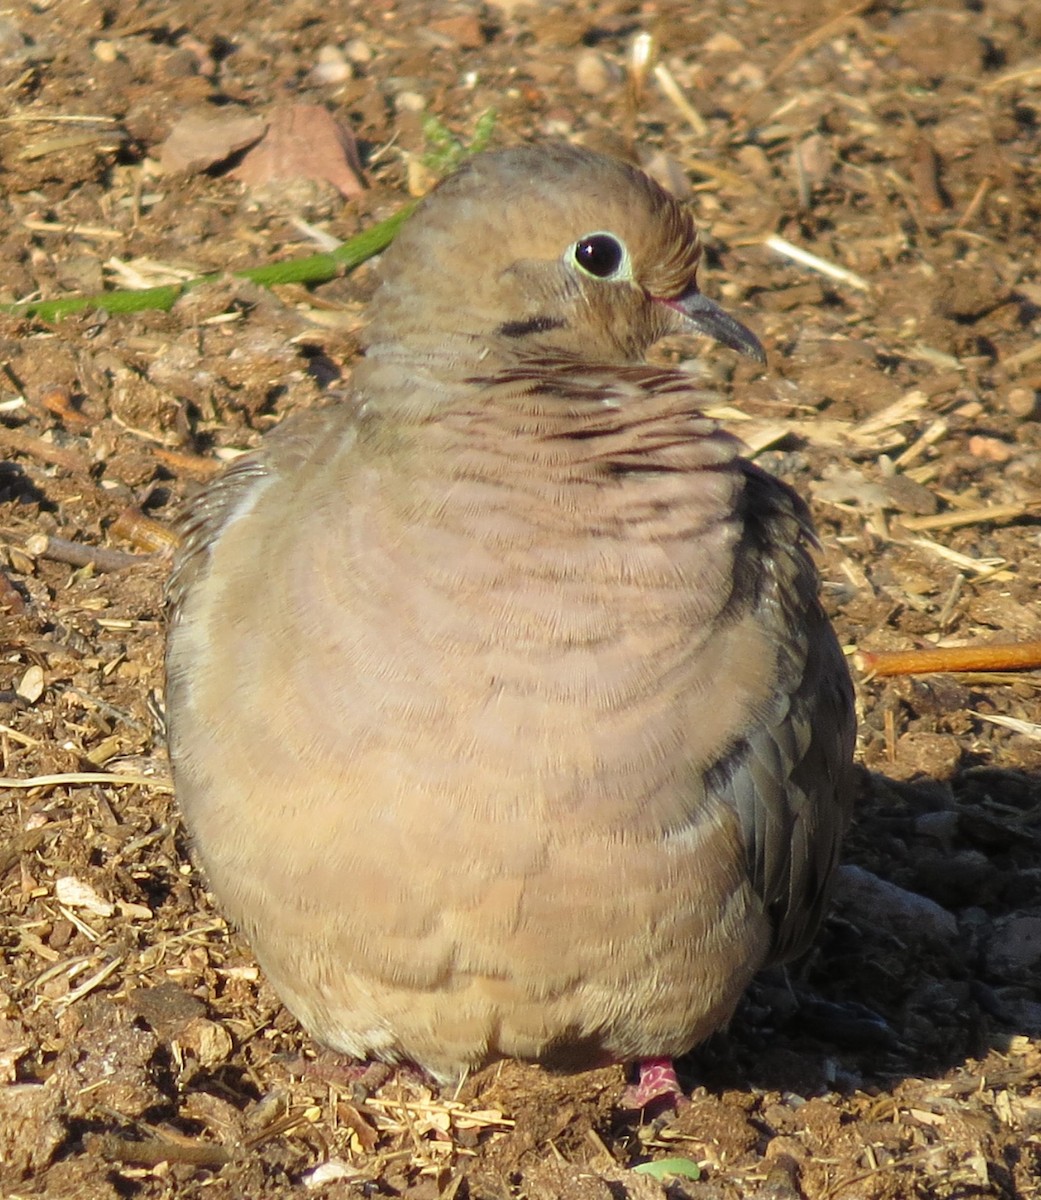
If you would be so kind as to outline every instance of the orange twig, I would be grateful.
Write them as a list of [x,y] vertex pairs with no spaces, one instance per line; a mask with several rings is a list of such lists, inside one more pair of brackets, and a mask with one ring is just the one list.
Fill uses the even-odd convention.
[[936,152],[928,140],[920,136],[914,142],[911,148],[911,176],[921,207],[931,215],[939,215],[949,206],[940,181],[940,160]]
[[855,665],[865,674],[885,676],[939,672],[1028,670],[1041,668],[1041,639],[1025,642],[886,652],[859,651],[853,656]]
[[40,405],[49,412],[57,416],[68,429],[77,432],[83,432],[92,425],[92,421],[72,405],[72,393],[66,385],[55,383],[49,383],[40,388],[37,399]]
[[138,548],[150,552],[172,553],[180,543],[180,538],[173,528],[146,516],[137,507],[129,506],[120,513],[109,529],[109,534],[114,537],[124,538]]
[[226,465],[216,460],[175,450],[157,447],[153,449],[154,456],[171,469],[178,472],[183,471],[203,477],[209,477],[217,474],[224,470]]

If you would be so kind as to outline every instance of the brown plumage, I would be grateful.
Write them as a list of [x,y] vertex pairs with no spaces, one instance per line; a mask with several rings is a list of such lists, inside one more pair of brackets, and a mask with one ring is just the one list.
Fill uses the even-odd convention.
[[681,1054],[726,1021],[751,977],[764,963],[797,955],[815,933],[847,816],[853,724],[849,674],[820,604],[808,514],[792,491],[742,458],[739,444],[698,411],[703,400],[691,375],[636,364],[663,334],[700,329],[747,353],[762,354],[753,336],[697,292],[698,239],[688,213],[637,170],[583,150],[550,144],[477,156],[429,196],[389,250],[350,400],[290,424],[207,489],[184,520],[185,543],[172,578],[167,690],[171,753],[181,809],[213,888],[289,1008],[317,1039],[352,1056],[414,1061],[446,1081],[503,1055],[569,1068]]

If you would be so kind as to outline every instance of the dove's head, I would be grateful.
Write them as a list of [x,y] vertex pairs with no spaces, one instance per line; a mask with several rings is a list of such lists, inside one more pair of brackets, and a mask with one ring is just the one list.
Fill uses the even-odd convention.
[[760,361],[765,357],[757,337],[698,290],[696,277],[702,249],[689,211],[637,168],[582,148],[560,143],[543,143],[477,155],[429,194],[383,257],[383,285],[372,303],[368,344],[429,345],[440,337],[455,347],[460,338],[495,356],[532,353],[565,354],[594,362],[638,362],[652,343],[669,333],[700,332]]

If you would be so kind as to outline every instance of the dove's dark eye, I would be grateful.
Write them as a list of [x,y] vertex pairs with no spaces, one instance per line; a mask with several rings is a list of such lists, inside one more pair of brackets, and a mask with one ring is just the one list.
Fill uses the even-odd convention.
[[597,278],[605,279],[621,274],[621,269],[628,261],[628,255],[624,245],[614,236],[608,233],[593,233],[582,238],[575,243],[573,249],[574,262],[585,272]]

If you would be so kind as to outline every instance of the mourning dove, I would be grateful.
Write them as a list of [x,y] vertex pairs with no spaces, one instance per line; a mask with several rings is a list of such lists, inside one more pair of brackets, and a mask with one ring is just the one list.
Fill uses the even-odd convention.
[[853,722],[849,672],[819,601],[810,519],[794,492],[741,457],[740,444],[699,411],[706,398],[689,373],[639,364],[649,345],[666,334],[700,332],[761,359],[757,338],[698,291],[699,238],[686,210],[637,169],[579,148],[551,143],[477,155],[427,197],[387,252],[350,398],[286,428],[208,487],[188,514],[170,588],[167,715],[176,794],[209,883],[288,1008],[317,1040],[351,1057],[414,1062],[444,1084],[507,1055],[564,1070],[639,1061],[652,1093],[668,1064],[726,1022],[755,971],[803,951],[816,930],[847,818]]

